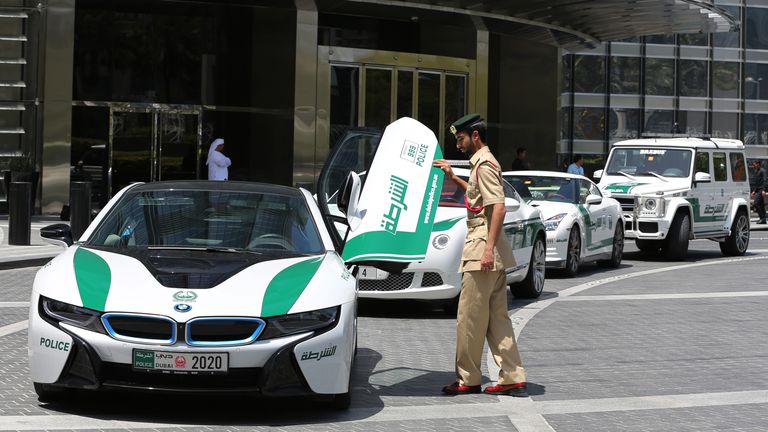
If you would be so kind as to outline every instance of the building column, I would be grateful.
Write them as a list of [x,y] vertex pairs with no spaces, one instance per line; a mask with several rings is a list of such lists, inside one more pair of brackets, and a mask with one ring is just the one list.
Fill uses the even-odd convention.
[[297,11],[296,18],[295,82],[294,105],[293,179],[293,184],[314,191],[316,179],[316,166],[317,160],[315,138],[317,95],[317,52],[318,13],[314,0],[294,0]]
[[483,118],[488,119],[489,56],[489,33],[482,19],[478,17],[472,17],[476,28],[476,61],[475,94],[475,111],[481,114]]
[[41,209],[43,214],[58,214],[64,205],[69,203],[72,101],[74,36],[75,30],[75,0],[49,0],[45,9],[44,28],[44,40],[39,54],[39,58],[42,68],[41,104],[42,108],[38,127],[42,137]]

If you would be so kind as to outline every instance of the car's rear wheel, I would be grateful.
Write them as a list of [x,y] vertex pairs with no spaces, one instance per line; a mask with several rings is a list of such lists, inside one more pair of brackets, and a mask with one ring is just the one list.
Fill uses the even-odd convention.
[[580,263],[581,245],[581,239],[578,225],[574,224],[571,229],[567,249],[566,264],[564,270],[565,275],[572,277],[578,273]]
[[614,235],[612,249],[611,258],[607,260],[602,260],[598,261],[599,265],[607,267],[618,268],[621,263],[623,255],[624,239],[624,234],[623,227],[619,224],[617,224]]
[[546,253],[546,247],[543,235],[538,235],[534,241],[532,249],[531,257],[525,279],[520,282],[516,283],[510,285],[510,291],[515,298],[538,298],[542,293],[545,281]]
[[730,236],[723,242],[719,243],[720,249],[723,255],[728,256],[740,256],[745,254],[750,240],[749,221],[745,211],[740,210],[737,214],[735,219],[732,224]]

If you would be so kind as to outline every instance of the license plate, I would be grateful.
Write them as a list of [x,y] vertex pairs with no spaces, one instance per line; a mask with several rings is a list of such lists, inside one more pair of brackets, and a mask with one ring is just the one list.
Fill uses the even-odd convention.
[[156,351],[133,349],[133,369],[137,370],[150,371],[195,372],[201,372],[214,373],[227,372],[228,368],[228,353],[191,353]]
[[364,266],[360,266],[358,274],[358,279],[369,280],[381,280],[386,279],[389,275],[389,273],[383,270],[378,269],[374,267]]

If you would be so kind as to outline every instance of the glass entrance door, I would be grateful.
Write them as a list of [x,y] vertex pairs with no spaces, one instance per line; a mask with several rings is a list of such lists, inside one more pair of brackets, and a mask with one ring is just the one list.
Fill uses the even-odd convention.
[[124,110],[113,108],[111,112],[110,141],[110,184],[111,196],[132,182],[147,182],[165,180],[184,180],[201,178],[198,171],[200,148],[200,114],[192,111]]

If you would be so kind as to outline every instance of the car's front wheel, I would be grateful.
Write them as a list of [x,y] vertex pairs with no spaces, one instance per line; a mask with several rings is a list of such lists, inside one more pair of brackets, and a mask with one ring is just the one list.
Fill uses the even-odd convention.
[[574,224],[571,229],[571,230],[567,247],[566,264],[564,270],[564,272],[567,276],[572,277],[576,275],[580,266],[581,242],[580,232],[578,225]]
[[618,268],[621,264],[622,259],[623,255],[624,239],[624,233],[622,225],[617,223],[613,239],[611,258],[607,260],[601,260],[597,263],[602,266],[614,268]]
[[680,211],[675,216],[668,233],[664,250],[666,258],[672,260],[683,260],[687,257],[691,227],[690,216],[684,211]]
[[528,269],[526,276],[521,282],[515,283],[510,285],[510,290],[513,296],[517,298],[538,298],[542,293],[545,281],[546,253],[546,247],[543,235],[538,235],[534,241]]
[[722,254],[726,256],[740,256],[745,254],[750,240],[749,221],[745,211],[740,210],[737,214],[735,219],[732,224],[730,236],[723,242],[719,244]]

